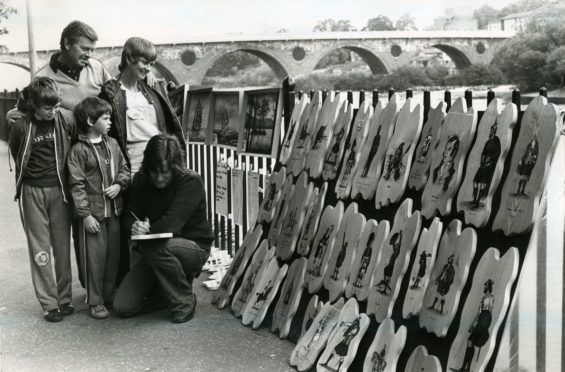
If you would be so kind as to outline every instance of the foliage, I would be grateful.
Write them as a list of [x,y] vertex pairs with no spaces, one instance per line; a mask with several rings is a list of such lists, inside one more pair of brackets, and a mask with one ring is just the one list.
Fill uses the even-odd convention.
[[404,13],[396,22],[395,25],[395,29],[401,31],[411,31],[418,30],[415,23],[415,18],[408,13]]
[[258,57],[250,53],[239,51],[229,53],[216,60],[210,69],[208,70],[207,74],[213,76],[229,76],[240,70],[259,66],[262,62]]
[[458,86],[494,85],[503,83],[505,80],[503,73],[496,67],[483,64],[475,64],[461,70],[456,74],[446,77],[445,81],[445,85]]
[[557,26],[553,25],[545,28],[544,32],[530,33],[521,33],[505,41],[497,51],[493,62],[504,74],[510,81],[517,85],[523,90],[537,90],[541,87],[554,88],[562,84],[561,75],[563,64],[562,59],[565,45],[565,25]]
[[322,69],[326,68],[330,66],[339,65],[349,62],[351,62],[351,51],[341,48],[334,50],[326,55],[319,61],[315,67],[315,69]]
[[378,15],[377,17],[372,18],[367,21],[367,25],[361,30],[366,31],[390,31],[395,30],[393,23],[387,16],[382,15]]
[[330,18],[318,22],[313,29],[314,32],[325,32],[348,31],[357,31],[356,28],[352,25],[350,20],[340,20],[336,21]]
[[[10,6],[8,6],[6,1],[0,1],[0,24],[4,20],[8,19],[10,15],[17,13],[16,9]],[[0,27],[0,35],[8,34],[9,32],[7,28],[5,27]],[[7,50],[6,46],[0,45],[0,50]]]
[[501,9],[499,14],[501,18],[511,14],[529,11],[537,9],[544,6],[548,2],[545,0],[521,0],[508,5]]
[[473,12],[473,16],[477,21],[478,25],[478,29],[481,30],[487,29],[488,24],[498,21],[500,18],[500,11],[497,10],[487,5],[483,5],[483,6],[477,9]]

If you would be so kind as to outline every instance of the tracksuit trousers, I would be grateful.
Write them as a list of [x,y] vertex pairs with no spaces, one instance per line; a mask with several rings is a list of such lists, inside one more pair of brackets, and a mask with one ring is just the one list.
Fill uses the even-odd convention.
[[70,231],[72,215],[71,205],[64,202],[61,188],[57,186],[53,187],[36,187],[23,183],[19,203],[20,215],[27,240],[30,260],[32,281],[36,295],[44,311],[56,310],[60,305],[72,302],[71,286],[72,282],[70,255]]

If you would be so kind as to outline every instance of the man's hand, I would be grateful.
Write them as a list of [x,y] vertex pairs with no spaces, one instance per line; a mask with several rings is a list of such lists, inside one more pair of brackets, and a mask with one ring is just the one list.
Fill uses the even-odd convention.
[[98,221],[91,215],[88,215],[90,216],[84,218],[83,221],[84,226],[85,230],[89,233],[94,234],[100,231],[100,226]]
[[18,108],[15,108],[11,110],[6,114],[6,120],[9,126],[13,125],[15,122],[25,116],[25,114],[17,109]]
[[147,219],[144,221],[135,221],[132,226],[131,230],[131,234],[134,235],[141,235],[149,233],[150,229],[150,224],[148,220]]
[[109,198],[112,199],[113,199],[120,193],[121,189],[120,185],[114,184],[105,189],[104,191],[104,195]]

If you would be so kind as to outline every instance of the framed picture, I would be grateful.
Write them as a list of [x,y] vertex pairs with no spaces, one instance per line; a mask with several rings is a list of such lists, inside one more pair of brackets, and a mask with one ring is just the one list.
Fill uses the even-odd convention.
[[189,88],[188,84],[183,84],[168,93],[168,97],[171,103],[175,113],[179,119],[182,124],[183,121],[183,117],[185,110],[186,100],[187,96],[187,92]]
[[207,142],[207,137],[210,114],[212,103],[212,88],[198,88],[200,89],[189,90],[187,94],[186,109],[183,122],[183,129],[188,142]]
[[241,131],[241,110],[243,98],[243,90],[218,91],[214,90],[212,97],[212,106],[210,124],[208,130],[208,144],[237,148],[239,135]]
[[244,125],[239,137],[238,150],[243,153],[247,153],[275,157],[277,153],[280,134],[280,128],[282,116],[282,95],[279,88],[270,88],[266,89],[250,90],[244,92],[242,120]]

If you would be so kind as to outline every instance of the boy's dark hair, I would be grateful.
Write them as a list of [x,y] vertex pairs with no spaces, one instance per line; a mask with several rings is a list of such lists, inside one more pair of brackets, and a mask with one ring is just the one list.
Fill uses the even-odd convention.
[[152,137],[148,142],[145,150],[144,151],[144,157],[141,166],[141,170],[148,172],[160,171],[165,164],[172,169],[175,176],[187,172],[183,165],[183,153],[179,141],[175,136],[163,134],[159,134]]
[[80,21],[71,21],[63,30],[61,36],[60,42],[60,46],[61,50],[65,50],[65,38],[72,45],[77,42],[80,37],[84,37],[88,39],[93,42],[98,41],[98,36],[94,29],[88,25]]
[[79,103],[74,109],[74,113],[76,121],[78,131],[81,133],[88,133],[88,131],[91,127],[88,123],[88,117],[94,122],[99,119],[103,114],[112,114],[112,109],[109,103],[97,97],[88,97]]
[[25,112],[32,114],[34,113],[36,108],[44,105],[53,106],[61,102],[62,98],[59,88],[56,82],[50,78],[41,76],[33,78],[33,79],[28,86],[23,89],[20,97],[22,102],[25,102]]
[[137,63],[139,59],[143,58],[147,60],[147,62],[154,62],[157,58],[157,50],[153,43],[145,39],[137,37],[131,37],[125,43],[122,51],[121,60],[118,68],[120,72],[123,72],[129,63]]

